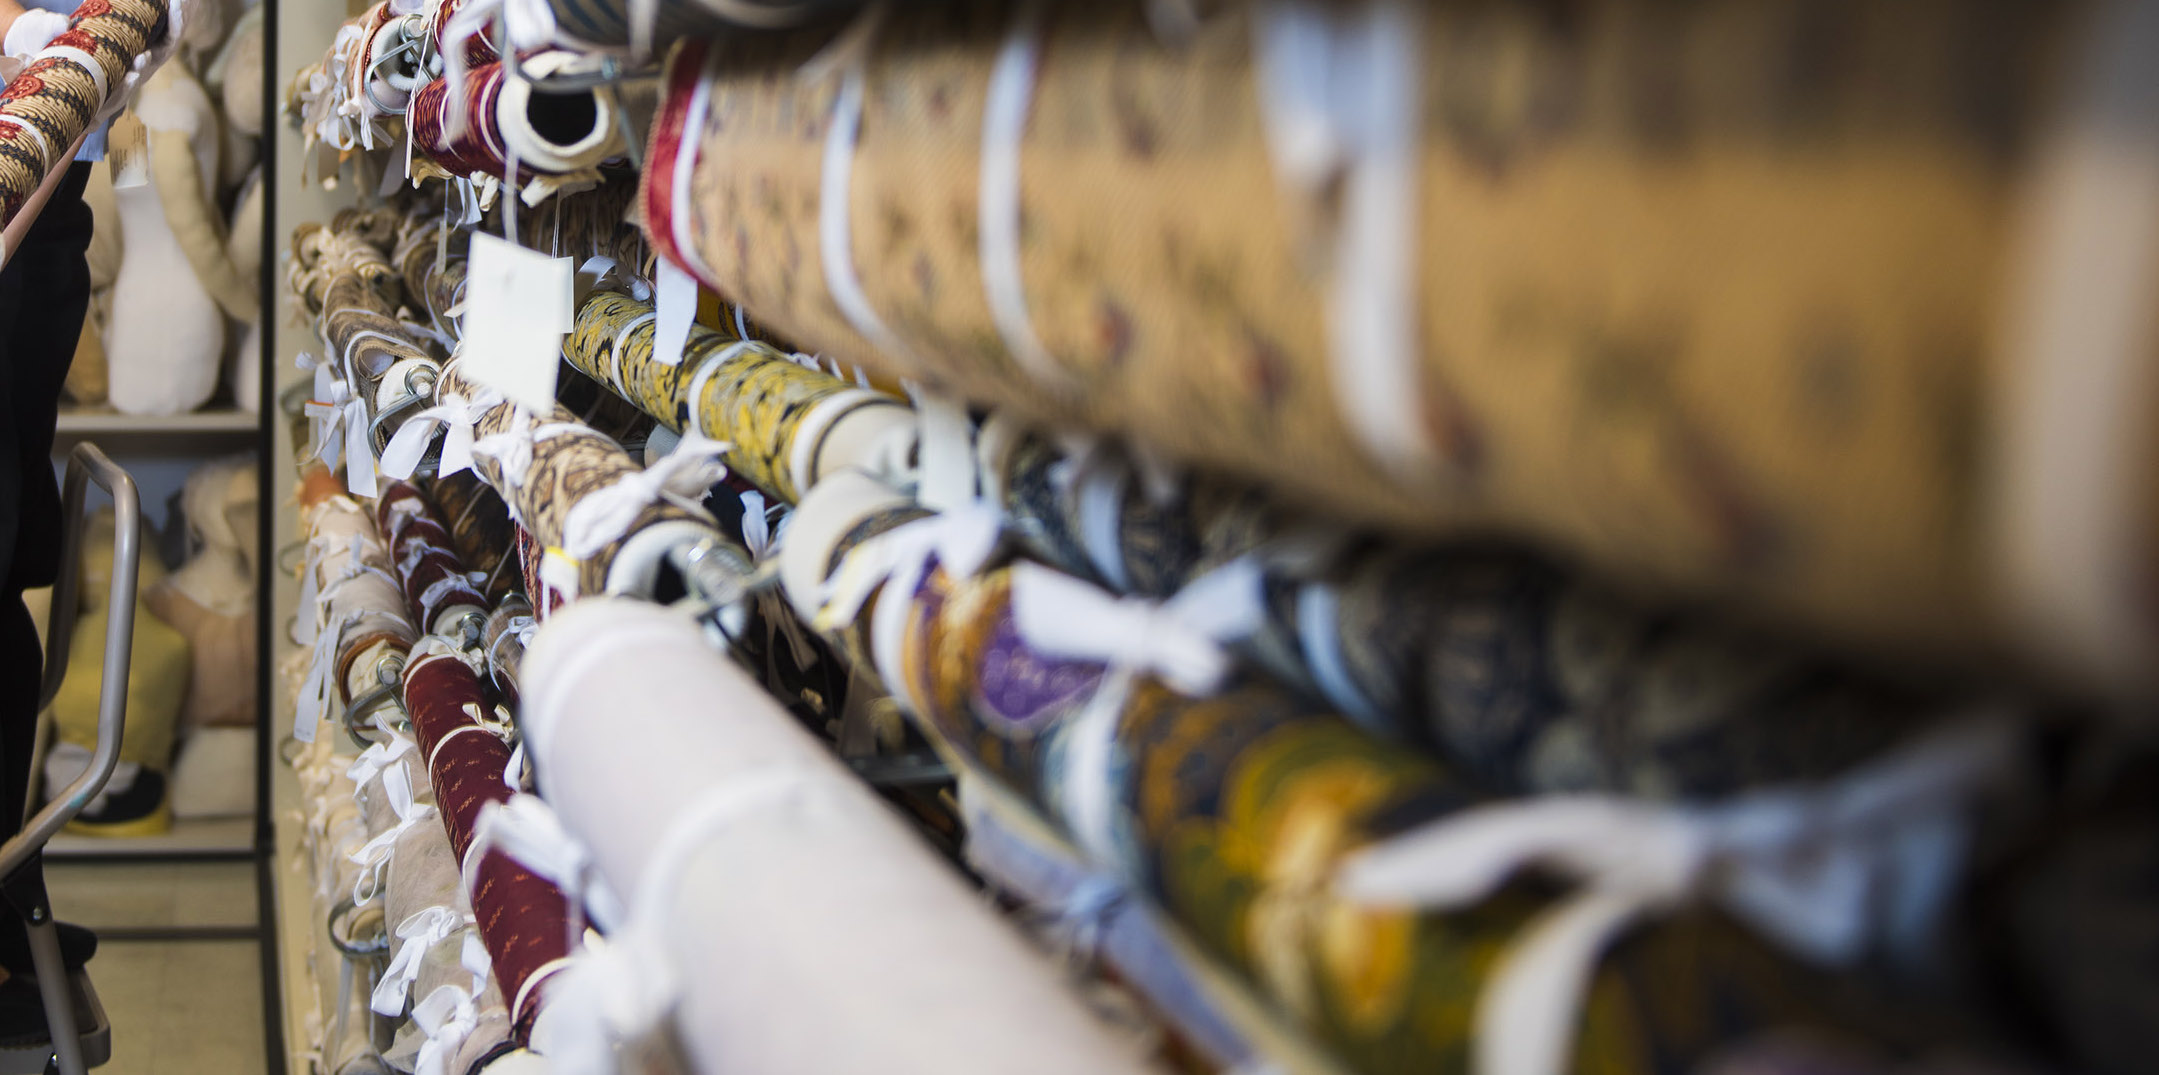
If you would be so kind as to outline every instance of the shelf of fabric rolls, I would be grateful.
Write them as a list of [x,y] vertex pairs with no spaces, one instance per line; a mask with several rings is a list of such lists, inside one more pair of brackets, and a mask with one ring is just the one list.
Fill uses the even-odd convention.
[[[277,361],[322,354],[272,465],[299,468],[279,537],[306,548],[277,601],[299,612],[278,707],[279,899],[291,1049],[356,1069],[414,1051],[467,1072],[598,1071],[653,1050],[704,1071],[1557,1075],[1564,1071],[1881,1074],[1919,1056],[1952,1070],[2140,1072],[2159,1037],[2114,996],[2150,997],[2159,980],[2104,935],[2154,925],[2150,901],[2152,622],[2133,597],[2156,508],[2132,450],[2149,395],[2139,300],[2026,278],[2015,223],[2105,255],[2119,237],[2056,204],[2055,152],[2042,113],[2065,105],[2045,63],[2008,80],[1973,56],[2072,54],[2103,66],[2159,54],[2159,16],[1777,6],[1431,5],[1395,0],[870,5],[796,32],[752,34],[727,18],[823,4],[553,1],[541,38],[608,58],[525,54],[535,91],[477,35],[500,8],[476,2],[313,25],[284,55],[316,185],[295,197]],[[1828,40],[1848,63],[1787,62]],[[2075,389],[2112,384],[2120,414]]]

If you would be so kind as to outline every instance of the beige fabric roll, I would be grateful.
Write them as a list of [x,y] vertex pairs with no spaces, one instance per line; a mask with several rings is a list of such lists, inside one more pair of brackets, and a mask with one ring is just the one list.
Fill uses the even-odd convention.
[[[646,224],[700,256],[718,290],[807,350],[932,381],[1047,422],[1123,432],[1172,456],[1261,478],[1326,512],[1428,534],[1500,530],[1592,560],[1625,583],[1722,600],[1917,652],[2021,652],[2115,685],[2154,676],[2148,577],[2159,552],[2143,480],[2159,366],[2146,307],[2159,267],[2158,187],[2138,169],[2159,121],[2158,17],[2127,3],[1842,5],[1601,0],[1565,8],[1230,0],[1176,40],[1157,33],[1142,3],[1051,3],[1036,32],[1013,7],[984,0],[939,19],[893,19],[806,69],[827,38],[720,42],[688,192],[669,202],[673,133],[660,126],[646,177]],[[678,49],[669,106],[679,114],[705,53]]]

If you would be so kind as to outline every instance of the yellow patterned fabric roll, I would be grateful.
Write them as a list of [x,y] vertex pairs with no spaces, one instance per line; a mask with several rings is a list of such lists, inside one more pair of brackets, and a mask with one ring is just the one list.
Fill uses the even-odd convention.
[[1230,1],[1174,41],[1157,35],[1140,3],[1007,5],[984,0],[929,18],[890,19],[808,67],[828,37],[678,47],[645,176],[644,221],[657,247],[802,346],[1061,423],[1118,431],[1179,458],[1241,472],[1346,516],[1429,534],[1505,531],[1581,557],[1634,584],[1723,600],[1914,652],[2020,652],[2111,684],[2151,677],[2152,484],[2136,478],[2159,385],[2144,308],[2153,235],[2101,223],[2159,213],[2159,192],[2110,166],[2106,138],[2151,141],[2104,120],[2124,108],[2153,119],[2159,104],[2105,98],[2159,43],[2159,21],[2126,4],[2013,5],[1607,0],[1565,7]]
[[621,294],[597,292],[586,300],[563,352],[574,366],[676,431],[692,429],[734,445],[727,457],[731,470],[788,502],[795,502],[816,478],[821,444],[807,442],[831,433],[844,417],[866,408],[890,408],[897,427],[910,429],[914,420],[901,401],[846,382],[763,343],[738,339],[731,321],[725,333],[693,324],[679,363],[669,366],[652,357],[657,318],[653,307]]

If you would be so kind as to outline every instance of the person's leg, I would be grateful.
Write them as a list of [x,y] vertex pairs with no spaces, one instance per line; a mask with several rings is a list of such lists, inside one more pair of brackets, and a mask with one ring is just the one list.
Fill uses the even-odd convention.
[[[85,257],[93,220],[81,196],[92,164],[75,163],[0,275],[0,532],[0,686],[0,837],[20,832],[31,783],[43,661],[33,623],[20,598],[25,589],[51,585],[57,577],[61,528],[59,492],[51,459],[59,399],[89,300],[89,277]],[[15,975],[28,975],[27,940],[15,915],[0,915],[0,965]],[[41,862],[35,858],[6,883],[7,898],[17,905],[44,901]],[[87,957],[78,942],[70,956]]]

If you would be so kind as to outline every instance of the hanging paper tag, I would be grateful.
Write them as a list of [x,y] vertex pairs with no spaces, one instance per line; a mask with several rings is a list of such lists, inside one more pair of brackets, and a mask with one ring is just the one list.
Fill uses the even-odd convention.
[[149,180],[146,146],[146,128],[131,110],[123,113],[113,121],[108,132],[106,154],[114,189],[126,189],[146,185]]
[[546,257],[485,233],[471,235],[466,288],[462,368],[468,376],[543,414],[552,410],[568,301],[574,285],[572,259]]
[[664,256],[655,261],[657,318],[652,355],[654,361],[669,367],[679,365],[698,306],[698,285],[695,278],[684,272]]
[[575,330],[575,318],[578,307],[578,285],[576,261],[571,257],[558,257],[551,260],[560,263],[558,268],[562,284],[559,302],[560,318],[559,330],[566,335]]

